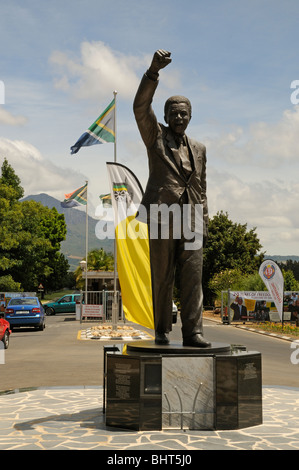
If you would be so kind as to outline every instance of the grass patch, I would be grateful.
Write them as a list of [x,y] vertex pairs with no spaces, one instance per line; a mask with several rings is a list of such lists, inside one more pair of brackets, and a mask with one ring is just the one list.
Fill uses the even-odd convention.
[[295,338],[299,338],[299,328],[295,324],[284,322],[283,325],[281,323],[275,322],[267,322],[263,323],[256,323],[250,326],[257,329],[261,329],[268,332],[286,335],[291,336]]

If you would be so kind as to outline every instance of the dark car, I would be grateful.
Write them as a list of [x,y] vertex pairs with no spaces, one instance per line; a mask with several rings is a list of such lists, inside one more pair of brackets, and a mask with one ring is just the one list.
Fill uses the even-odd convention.
[[80,303],[80,294],[69,294],[71,295],[66,295],[54,302],[50,302],[44,305],[46,315],[54,315],[57,313],[75,313],[76,311],[76,303]]
[[10,325],[8,321],[3,318],[0,318],[0,341],[2,341],[4,345],[4,349],[7,349],[9,344],[9,339],[11,332]]
[[17,297],[10,300],[6,308],[5,313],[5,318],[10,324],[11,330],[15,327],[26,326],[32,326],[42,331],[45,327],[45,314],[44,309],[38,297]]

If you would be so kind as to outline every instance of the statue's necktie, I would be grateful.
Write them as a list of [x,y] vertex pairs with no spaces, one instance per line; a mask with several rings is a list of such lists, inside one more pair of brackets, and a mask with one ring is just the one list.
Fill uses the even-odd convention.
[[183,170],[187,173],[191,173],[192,171],[192,169],[190,161],[188,148],[185,141],[183,137],[179,137],[177,141],[178,149],[180,157]]

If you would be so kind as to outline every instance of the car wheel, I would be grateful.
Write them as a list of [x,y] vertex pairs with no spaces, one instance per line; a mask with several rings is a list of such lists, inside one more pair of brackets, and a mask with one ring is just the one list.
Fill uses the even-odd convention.
[[7,349],[9,345],[9,333],[6,329],[4,336],[2,340],[4,344],[4,349]]
[[51,307],[47,308],[46,308],[45,312],[47,316],[54,315],[55,315],[55,312],[53,308]]
[[45,327],[45,323],[43,322],[38,328],[39,331],[43,331]]

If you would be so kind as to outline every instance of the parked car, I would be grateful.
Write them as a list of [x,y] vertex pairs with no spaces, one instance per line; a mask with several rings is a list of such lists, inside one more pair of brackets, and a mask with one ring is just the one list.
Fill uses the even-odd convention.
[[172,304],[172,322],[173,324],[177,323],[177,319],[178,309],[174,302]]
[[4,345],[4,349],[7,349],[9,344],[9,339],[11,332],[10,325],[8,321],[3,318],[0,318],[0,341],[2,341]]
[[11,329],[17,326],[30,326],[35,327],[40,330],[43,330],[45,327],[45,314],[44,309],[38,298],[39,297],[17,297],[10,300],[6,308],[5,313],[5,319],[9,322]]
[[50,302],[44,305],[46,315],[54,315],[57,313],[75,313],[76,311],[76,303],[80,303],[80,294],[69,294],[71,295],[66,295],[62,297],[58,300],[54,302]]

